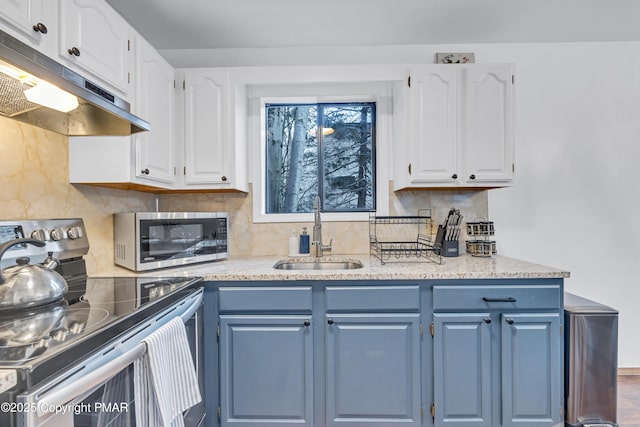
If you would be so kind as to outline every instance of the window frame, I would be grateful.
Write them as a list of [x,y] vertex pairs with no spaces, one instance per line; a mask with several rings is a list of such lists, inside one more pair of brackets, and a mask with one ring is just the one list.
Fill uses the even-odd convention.
[[[377,198],[377,193],[376,172],[377,168],[376,161],[376,122],[377,118],[375,102],[352,101],[350,102],[323,102],[308,104],[297,103],[293,104],[289,103],[265,103],[265,109],[276,107],[282,107],[305,106],[316,107],[317,111],[316,122],[319,130],[322,128],[322,116],[325,110],[342,106],[347,106],[351,107],[360,106],[365,106],[371,109],[373,135],[371,137],[371,164],[373,180],[369,181],[371,185],[373,208],[360,208],[322,209],[322,213],[344,213],[371,212],[376,210],[375,202]],[[318,179],[318,192],[321,198],[321,205],[324,207],[327,187],[326,178],[326,148],[324,136],[321,132],[317,134],[317,161],[316,176]],[[268,198],[268,191],[266,188],[267,174],[266,161],[263,188],[267,200]],[[281,212],[270,212],[269,215],[274,214],[284,214]],[[265,134],[266,136],[267,127],[265,127]]]
[[[308,222],[313,221],[313,213],[266,213],[266,197],[264,187],[266,172],[266,104],[283,104],[371,102],[376,103],[375,141],[376,145],[374,159],[376,171],[376,178],[374,183],[376,204],[374,212],[378,215],[388,215],[390,166],[389,146],[392,133],[392,111],[393,83],[386,81],[379,82],[275,85],[248,85],[249,111],[249,150],[251,154],[251,177],[253,196],[253,223],[261,223]],[[369,221],[370,212],[357,211],[359,212],[323,212],[323,221]]]

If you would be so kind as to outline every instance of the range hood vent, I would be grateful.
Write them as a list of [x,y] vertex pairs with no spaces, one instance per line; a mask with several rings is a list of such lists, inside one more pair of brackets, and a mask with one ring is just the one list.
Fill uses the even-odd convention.
[[[130,105],[122,99],[39,52],[0,30],[0,115],[8,117],[61,134],[72,136],[91,136],[130,135],[137,132],[150,130],[150,124],[130,113]],[[78,107],[66,113],[31,102],[26,98],[25,91],[41,81],[47,82],[78,98]]]

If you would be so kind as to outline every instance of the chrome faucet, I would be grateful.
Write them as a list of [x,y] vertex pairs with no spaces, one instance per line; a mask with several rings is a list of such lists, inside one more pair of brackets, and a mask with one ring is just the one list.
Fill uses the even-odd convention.
[[316,257],[322,257],[324,251],[331,251],[332,239],[330,241],[329,245],[323,245],[322,240],[322,227],[320,211],[321,201],[320,196],[315,196],[313,207],[314,211],[314,223],[312,240],[312,244],[315,248]]

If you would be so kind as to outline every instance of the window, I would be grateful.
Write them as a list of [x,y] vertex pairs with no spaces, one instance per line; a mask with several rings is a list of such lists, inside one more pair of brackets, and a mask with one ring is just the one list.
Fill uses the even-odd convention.
[[314,197],[319,194],[322,202],[321,210],[325,212],[366,212],[375,210],[376,204],[375,136],[376,104],[372,102],[349,102],[345,103],[309,103],[265,104],[266,127],[265,132],[266,153],[265,182],[265,214],[284,214],[312,212]]

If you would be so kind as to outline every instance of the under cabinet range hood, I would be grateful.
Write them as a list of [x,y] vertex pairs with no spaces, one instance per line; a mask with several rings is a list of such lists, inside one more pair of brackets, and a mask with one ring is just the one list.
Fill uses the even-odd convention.
[[[64,135],[75,136],[88,136],[129,135],[137,132],[150,130],[150,124],[129,112],[130,106],[127,102],[25,44],[0,30],[0,115],[11,118]],[[50,101],[38,99],[38,95],[42,92],[46,95],[54,92],[52,100],[56,103],[66,100],[66,105],[45,107]]]

